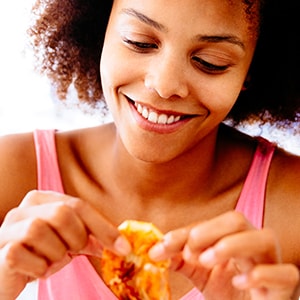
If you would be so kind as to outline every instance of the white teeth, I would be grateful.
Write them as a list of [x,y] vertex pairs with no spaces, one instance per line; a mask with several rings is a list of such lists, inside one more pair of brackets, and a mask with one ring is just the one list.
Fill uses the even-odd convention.
[[146,119],[148,119],[149,113],[147,108],[143,108],[142,112],[142,116]]
[[157,123],[160,124],[167,124],[168,117],[166,116],[168,115],[162,114],[160,115],[159,115]]
[[176,117],[173,115],[168,116],[165,114],[159,114],[153,111],[149,111],[148,108],[144,107],[140,104],[135,103],[135,107],[136,107],[138,112],[146,119],[150,122],[152,123],[163,124],[171,124],[179,121],[180,120],[180,116],[176,116]]
[[153,123],[157,123],[158,119],[158,114],[155,112],[150,112],[148,116],[148,121],[152,122]]
[[143,107],[139,104],[137,105],[136,106],[139,113],[142,113],[143,109]]
[[170,115],[167,121],[167,124],[172,124],[174,122],[175,118],[172,114],[171,117]]

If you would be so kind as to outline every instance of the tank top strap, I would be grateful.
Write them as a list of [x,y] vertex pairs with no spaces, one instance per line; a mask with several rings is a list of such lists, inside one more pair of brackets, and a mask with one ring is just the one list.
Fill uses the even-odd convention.
[[56,147],[55,136],[55,130],[35,130],[33,134],[36,153],[37,164],[38,182],[38,190],[50,190],[62,193],[64,192],[61,176],[58,163]]
[[241,193],[236,207],[236,210],[243,213],[254,226],[258,228],[262,228],[263,224],[265,201],[266,186],[267,182],[268,174],[275,148],[275,145],[263,138],[257,138],[258,144],[254,155],[253,160],[246,179]]

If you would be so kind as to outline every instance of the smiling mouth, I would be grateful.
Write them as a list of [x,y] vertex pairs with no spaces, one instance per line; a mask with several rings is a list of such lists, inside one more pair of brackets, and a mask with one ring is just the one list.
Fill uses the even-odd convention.
[[159,113],[150,109],[149,108],[144,106],[139,103],[134,102],[134,106],[135,106],[137,111],[142,117],[150,122],[155,124],[170,125],[177,122],[181,120],[182,116],[178,115],[162,113]]

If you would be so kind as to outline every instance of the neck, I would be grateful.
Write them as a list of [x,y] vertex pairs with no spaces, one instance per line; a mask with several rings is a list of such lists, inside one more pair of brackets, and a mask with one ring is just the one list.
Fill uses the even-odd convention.
[[168,162],[157,163],[145,162],[133,157],[126,151],[121,143],[118,143],[114,157],[114,171],[115,183],[126,192],[135,195],[139,195],[140,199],[152,201],[156,198],[159,199],[172,199],[172,203],[175,199],[187,201],[186,199],[195,195],[207,193],[213,180],[215,172],[215,168],[217,129],[209,135],[191,149],[180,156]]

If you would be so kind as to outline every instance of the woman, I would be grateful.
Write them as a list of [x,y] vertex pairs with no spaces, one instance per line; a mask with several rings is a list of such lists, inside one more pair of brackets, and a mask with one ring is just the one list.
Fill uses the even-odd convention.
[[[247,118],[275,121],[295,120],[299,107],[299,90],[294,77],[282,83],[280,75],[284,69],[292,75],[295,67],[280,61],[273,66],[268,52],[274,44],[285,43],[274,34],[273,19],[278,14],[282,19],[285,13],[274,1],[264,7],[262,1],[185,0],[167,1],[116,0],[104,5],[97,1],[54,1],[50,3],[38,1],[34,11],[39,17],[30,32],[37,53],[42,53],[41,70],[46,73],[57,87],[58,94],[63,100],[70,85],[73,81],[80,99],[96,103],[103,96],[114,118],[114,123],[94,128],[65,132],[46,131],[2,137],[0,151],[1,179],[1,215],[3,219],[0,235],[0,291],[1,299],[14,299],[31,280],[40,278],[40,299],[116,299],[101,280],[97,257],[101,256],[101,248],[106,246],[122,256],[130,253],[130,245],[118,232],[117,225],[128,218],[152,222],[166,234],[164,240],[151,249],[149,255],[154,260],[172,258],[170,280],[172,299],[297,299],[300,259],[298,231],[300,224],[299,176],[300,158],[283,152],[265,140],[250,138],[221,123],[227,118],[236,123]],[[280,29],[292,25],[282,21]],[[266,64],[272,77],[266,77]],[[101,53],[100,76],[98,70]]]

